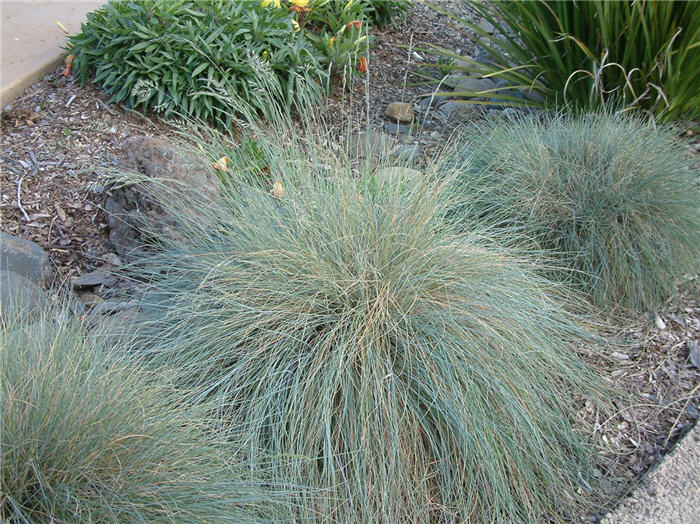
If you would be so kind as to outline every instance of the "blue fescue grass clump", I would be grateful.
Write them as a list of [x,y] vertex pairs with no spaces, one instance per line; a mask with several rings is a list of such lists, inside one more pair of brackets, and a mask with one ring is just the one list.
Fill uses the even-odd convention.
[[[574,422],[574,398],[594,398],[599,383],[577,357],[577,347],[583,344],[595,352],[596,337],[564,308],[559,288],[536,274],[531,265],[472,231],[453,236],[445,226],[444,184],[429,176],[422,180],[398,170],[380,176],[363,166],[353,178],[347,160],[307,142],[302,149],[279,139],[260,143],[266,162],[265,181],[255,185],[240,182],[248,163],[242,156],[232,157],[223,176],[238,181],[235,191],[222,190],[221,201],[199,206],[195,214],[177,208],[183,239],[161,238],[160,251],[136,266],[134,274],[151,282],[147,308],[152,312],[142,331],[144,356],[153,365],[175,370],[175,383],[190,389],[189,401],[215,404],[223,427],[242,428],[253,451],[306,457],[306,461],[273,465],[278,481],[318,488],[296,498],[297,517],[344,522],[469,521],[538,521],[564,518],[589,503],[595,458]],[[227,145],[209,144],[215,151]]]
[[0,325],[0,411],[2,419],[2,438],[0,442],[0,521],[21,523],[42,522],[252,522],[283,517],[283,510],[244,467],[236,463],[234,447],[214,435],[202,409],[192,407],[184,408],[179,393],[165,374],[148,371],[105,343],[109,337],[87,334],[76,319],[68,320],[68,313],[45,310],[38,317],[19,314]]
[[495,121],[466,129],[454,154],[445,159],[443,168],[459,172],[457,186],[462,204],[456,214],[458,220],[486,222],[498,228],[516,230],[535,248],[549,251],[560,268],[554,274],[559,278],[573,283],[588,294],[596,305],[608,312],[642,312],[657,309],[674,291],[674,282],[684,274],[697,272],[700,260],[700,173],[697,162],[681,144],[672,129],[653,126],[639,118],[605,113],[592,113],[577,118],[560,114],[549,117],[526,117]]

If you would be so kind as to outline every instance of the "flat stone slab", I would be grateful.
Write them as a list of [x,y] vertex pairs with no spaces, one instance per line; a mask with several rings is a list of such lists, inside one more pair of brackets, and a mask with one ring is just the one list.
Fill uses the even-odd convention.
[[1,0],[0,5],[0,23],[2,27],[2,47],[0,71],[0,110],[20,95],[28,87],[54,68],[61,62],[65,52],[60,48],[65,44],[66,36],[56,23],[57,19],[72,34],[77,33],[87,14],[101,6],[104,2],[91,1],[49,2],[9,1]]
[[700,524],[700,423],[687,434],[670,454],[665,457],[662,461],[618,508],[602,520],[600,524],[658,524],[662,523],[685,524]]

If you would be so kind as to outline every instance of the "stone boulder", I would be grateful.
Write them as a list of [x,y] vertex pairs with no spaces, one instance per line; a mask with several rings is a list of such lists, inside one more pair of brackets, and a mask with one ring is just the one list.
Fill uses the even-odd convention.
[[33,283],[47,288],[54,281],[54,274],[50,259],[42,248],[34,242],[0,232],[0,271],[10,271],[23,277]]
[[350,155],[355,158],[380,158],[386,156],[396,143],[394,138],[386,134],[378,132],[362,132],[350,134],[349,141]]
[[41,310],[47,306],[48,300],[42,289],[37,284],[21,275],[12,271],[0,270],[0,318],[7,321],[19,314],[32,316],[38,315]]
[[413,121],[415,115],[413,107],[409,104],[404,102],[392,102],[385,108],[385,115],[393,121],[396,121],[404,123],[409,123]]
[[453,75],[446,80],[446,84],[453,87],[455,95],[460,97],[471,98],[477,96],[477,92],[493,90],[497,87],[494,81],[488,78],[481,78],[465,75]]
[[207,220],[203,208],[219,199],[218,184],[205,162],[195,154],[179,149],[162,138],[143,136],[136,136],[124,141],[118,167],[122,173],[139,175],[141,180],[124,186],[113,187],[105,203],[108,219],[110,241],[121,258],[129,259],[141,252],[152,234],[158,235],[163,234],[174,239],[179,238],[178,221],[172,209],[187,210],[188,214],[195,217],[199,214],[202,220]]
[[474,104],[457,101],[448,101],[440,106],[435,115],[435,117],[445,125],[452,126],[473,122],[481,118],[481,110]]

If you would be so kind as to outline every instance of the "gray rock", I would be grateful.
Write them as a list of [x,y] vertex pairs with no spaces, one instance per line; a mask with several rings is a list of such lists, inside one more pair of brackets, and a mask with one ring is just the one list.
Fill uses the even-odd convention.
[[427,116],[430,113],[437,109],[441,105],[447,101],[454,98],[450,95],[440,96],[436,95],[427,96],[422,98],[418,104],[418,111],[422,114]]
[[476,25],[484,31],[489,34],[493,34],[495,32],[495,28],[493,24],[491,24],[488,20],[484,18]]
[[36,284],[47,287],[54,281],[54,274],[49,257],[39,245],[31,241],[13,236],[0,232],[0,270],[7,271],[11,271],[24,277]]
[[391,157],[401,161],[410,162],[415,162],[422,154],[422,149],[419,144],[409,144],[398,146],[391,150],[389,154]]
[[114,277],[103,271],[94,271],[77,277],[72,280],[72,285],[74,289],[81,289],[103,285],[112,285],[117,281]]
[[436,114],[436,117],[440,119],[445,125],[456,125],[470,122],[479,119],[481,116],[481,111],[476,105],[466,102],[451,101],[442,105]]
[[520,88],[519,91],[522,96],[526,99],[538,103],[544,102],[544,97],[540,93],[529,88]]
[[363,158],[378,157],[387,155],[389,151],[395,144],[396,140],[392,137],[383,133],[371,132],[352,133],[349,138],[349,142],[350,154],[355,157]]
[[666,324],[664,320],[659,316],[657,315],[655,318],[655,326],[660,330],[666,329]]
[[465,92],[473,92],[486,91],[494,89],[498,86],[493,81],[487,78],[479,78],[463,75],[459,75],[453,79],[451,85],[454,89],[455,95],[462,97],[472,97],[479,96],[476,94],[461,94]]
[[384,130],[389,133],[394,134],[410,134],[412,130],[411,126],[401,124],[391,123],[384,123]]
[[486,65],[495,65],[496,63],[493,57],[485,50],[482,49],[477,52],[475,59],[478,63]]
[[700,370],[700,348],[697,340],[693,340],[688,342],[689,356],[691,365]]
[[145,181],[118,188],[112,188],[105,203],[110,231],[109,238],[115,249],[122,258],[129,259],[143,250],[150,234],[160,234],[179,239],[177,219],[170,210],[179,208],[200,215],[202,220],[207,220],[206,213],[196,211],[219,200],[219,191],[215,178],[204,161],[192,153],[181,150],[160,138],[137,136],[124,141],[122,154],[118,162],[121,172],[143,175]]
[[391,102],[386,108],[385,115],[393,121],[396,121],[406,123],[410,123],[414,118],[414,110],[411,104],[403,102]]
[[33,316],[38,315],[41,310],[47,306],[48,300],[46,296],[38,285],[21,275],[12,271],[0,270],[0,318],[7,320],[18,314]]

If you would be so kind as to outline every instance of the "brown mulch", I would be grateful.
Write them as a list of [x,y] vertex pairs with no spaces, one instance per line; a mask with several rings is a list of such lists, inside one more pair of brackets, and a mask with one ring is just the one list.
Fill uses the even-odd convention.
[[120,152],[122,141],[129,136],[143,134],[162,134],[168,126],[155,124],[134,112],[128,113],[120,107],[105,104],[107,97],[93,86],[81,87],[75,80],[61,77],[58,69],[30,89],[3,112],[0,119],[2,175],[2,195],[0,203],[0,230],[34,241],[47,251],[60,277],[64,280],[95,268],[104,262],[99,258],[112,253],[107,241],[107,223],[102,207],[105,196],[104,191],[97,183],[100,171],[114,167],[116,155]]
[[700,281],[697,275],[687,278],[678,284],[676,293],[667,300],[664,308],[653,318],[637,319],[611,335],[625,344],[611,351],[611,358],[605,362],[590,362],[625,397],[613,402],[616,412],[603,414],[589,402],[578,415],[590,429],[598,450],[609,463],[604,474],[608,492],[602,495],[615,499],[631,490],[647,471],[672,449],[675,443],[695,425],[700,414],[700,351],[697,344],[700,339]]
[[[114,255],[107,239],[107,222],[102,208],[106,191],[99,186],[99,172],[114,165],[124,139],[134,135],[175,135],[168,125],[154,116],[146,117],[106,103],[109,97],[93,86],[80,86],[76,81],[60,76],[59,69],[31,88],[2,113],[0,124],[0,231],[33,240],[46,250],[64,281],[113,261]],[[599,448],[611,461],[611,468],[604,474],[611,480],[630,487],[697,421],[700,408],[700,363],[691,361],[690,352],[700,341],[700,281],[688,276],[657,319],[634,320],[618,335],[635,343],[615,353],[602,371],[628,395],[629,402],[607,419],[592,406],[585,407],[580,415],[589,422]],[[476,52],[473,43],[460,33],[444,26],[445,18],[416,5],[404,27],[376,31],[370,58],[369,93],[357,82],[351,90],[341,91],[329,98],[323,112],[328,123],[361,129],[366,125],[368,113],[371,126],[380,127],[384,121],[383,110],[388,103],[401,100],[414,103],[430,91],[430,86],[410,84],[417,77],[410,72],[421,71],[425,54],[416,50],[427,41],[469,54]]]
[[[408,14],[405,26],[401,28],[390,27],[371,31],[372,45],[370,52],[368,76],[357,75],[351,80],[352,88],[348,90],[336,90],[326,103],[325,120],[336,124],[350,122],[350,128],[354,131],[365,130],[369,119],[370,127],[379,128],[387,121],[383,111],[389,103],[398,101],[416,104],[422,98],[430,95],[441,76],[439,69],[428,66],[436,60],[423,51],[429,44],[445,48],[463,55],[475,56],[477,51],[475,43],[451,24],[449,18],[421,5],[416,5]],[[464,17],[472,16],[467,4],[458,0],[443,0],[442,7],[450,7],[454,13]],[[369,93],[366,92],[365,84],[369,84]]]

